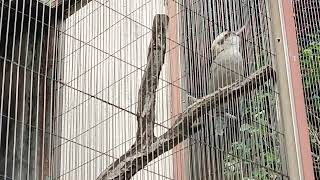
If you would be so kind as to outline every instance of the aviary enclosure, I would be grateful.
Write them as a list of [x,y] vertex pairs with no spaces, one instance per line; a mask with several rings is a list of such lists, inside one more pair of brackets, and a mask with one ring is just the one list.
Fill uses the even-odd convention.
[[309,131],[313,163],[315,179],[319,179],[320,177],[320,111],[320,93],[319,89],[320,81],[320,29],[319,25],[320,17],[320,2],[312,0],[303,1],[295,0],[294,2],[294,6],[297,36],[298,38],[299,51],[300,57],[299,57],[301,68],[301,72],[303,80],[304,93],[305,97],[306,110],[308,119]]
[[288,179],[287,160],[283,123],[280,116],[278,87],[269,2],[264,0],[84,0],[1,0],[0,37],[0,83],[1,87],[0,126],[0,179],[10,180],[55,179],[71,180],[152,179],[192,180],[197,179],[213,180],[230,179]]

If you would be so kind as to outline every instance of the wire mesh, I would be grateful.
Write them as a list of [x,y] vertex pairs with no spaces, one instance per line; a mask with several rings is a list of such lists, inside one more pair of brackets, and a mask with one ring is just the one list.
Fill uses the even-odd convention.
[[[194,179],[281,179],[285,178],[285,165],[281,163],[281,144],[283,136],[279,119],[276,108],[278,94],[274,85],[273,73],[270,79],[264,79],[260,87],[254,90],[246,89],[237,96],[228,98],[226,102],[218,102],[218,108],[211,107],[216,111],[205,110],[211,114],[201,120],[207,130],[196,137],[208,144],[212,148],[196,143],[191,145],[191,168]],[[247,28],[241,36],[240,50],[243,60],[243,64],[233,66],[222,61],[215,70],[228,69],[218,84],[218,88],[225,86],[225,82],[236,72],[240,79],[245,78],[263,66],[273,66],[273,56],[270,43],[270,19],[267,1],[248,1],[188,1],[186,6],[192,10],[185,10],[185,23],[189,26],[186,39],[187,69],[188,76],[187,85],[189,93],[199,98],[211,92],[209,83],[212,78],[212,64],[218,62],[212,58],[212,42],[219,34],[227,30],[235,31],[247,23]],[[234,49],[232,53],[236,54],[238,50]],[[233,58],[232,54],[225,59]],[[219,112],[224,111],[223,116]]]
[[309,129],[309,134],[312,154],[315,179],[320,179],[320,138],[320,119],[319,121],[320,109],[319,100],[320,94],[319,90],[320,70],[319,58],[320,50],[320,32],[319,28],[320,14],[320,1],[311,0],[302,1],[298,0],[293,1],[295,13],[296,29],[298,41],[299,49],[299,57],[304,90],[306,109],[308,121]]
[[0,80],[1,88],[0,125],[1,157],[0,178],[8,179],[156,179],[287,179],[285,150],[283,146],[284,137],[278,107],[278,96],[271,41],[270,17],[267,0],[162,0],[72,0],[66,1],[10,0],[1,2],[0,36],[1,74]]

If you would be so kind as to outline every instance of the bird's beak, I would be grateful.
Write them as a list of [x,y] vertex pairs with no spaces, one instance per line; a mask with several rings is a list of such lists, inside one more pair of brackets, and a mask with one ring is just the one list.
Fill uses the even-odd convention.
[[239,36],[246,28],[249,22],[248,20],[245,25],[241,27],[238,31],[235,32],[235,34]]

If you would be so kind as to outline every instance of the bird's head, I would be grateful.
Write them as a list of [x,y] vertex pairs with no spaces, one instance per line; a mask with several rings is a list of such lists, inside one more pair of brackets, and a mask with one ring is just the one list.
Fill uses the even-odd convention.
[[235,48],[239,49],[240,47],[240,35],[244,30],[246,27],[246,25],[245,25],[242,27],[237,31],[225,31],[218,35],[212,44],[211,49],[215,54],[219,53],[224,50],[230,48]]
[[221,52],[223,49],[224,51],[224,42],[229,35],[230,32],[229,31],[225,31],[223,32],[217,36],[213,42],[212,41],[211,49],[213,53],[213,54],[217,54]]
[[240,47],[240,39],[239,35],[235,34],[237,33],[232,32],[228,32],[227,36],[226,36],[222,46],[223,46],[224,49],[232,48],[236,48],[239,49]]
[[211,50],[214,55],[215,56],[224,50],[231,48],[234,48],[239,49],[240,47],[240,39],[239,34],[238,36],[235,32],[229,31],[224,31],[216,37],[216,38],[213,42],[211,48]]

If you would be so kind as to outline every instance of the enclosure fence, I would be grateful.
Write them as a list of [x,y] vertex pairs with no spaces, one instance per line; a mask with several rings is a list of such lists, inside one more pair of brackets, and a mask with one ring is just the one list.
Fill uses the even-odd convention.
[[320,28],[319,24],[320,18],[320,2],[315,0],[308,0],[304,1],[296,0],[293,1],[295,9],[296,30],[297,34],[299,49],[299,57],[304,90],[306,109],[308,121],[309,128],[309,132],[312,155],[315,179],[320,179],[320,110],[320,93],[319,89],[320,81]]
[[[271,24],[270,5],[268,0],[71,0],[2,0],[0,26],[0,99],[0,179],[28,180],[33,179],[89,180],[134,179],[210,180],[233,179],[289,179],[283,122],[280,109],[278,76]],[[319,46],[316,31],[304,31],[300,22],[307,18],[297,16],[297,27],[301,40],[301,63],[308,115],[315,170],[318,178],[319,150],[319,122],[317,116],[319,112],[317,91],[320,68],[317,64]],[[298,4],[295,12],[300,12]]]

